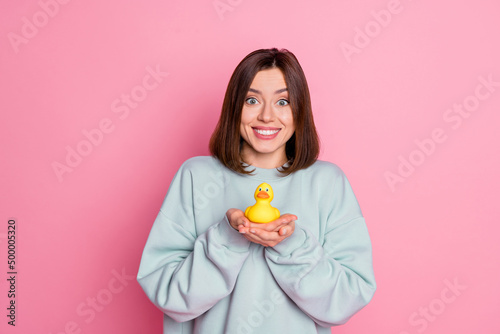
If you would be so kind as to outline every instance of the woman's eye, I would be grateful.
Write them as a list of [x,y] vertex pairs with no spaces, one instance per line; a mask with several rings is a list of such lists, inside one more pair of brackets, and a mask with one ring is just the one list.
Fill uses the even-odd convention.
[[287,106],[289,103],[290,102],[285,99],[282,99],[280,100],[276,103],[280,106]]
[[249,104],[254,105],[252,104],[257,104],[258,102],[258,100],[254,98],[248,98],[247,100],[246,98],[246,103]]

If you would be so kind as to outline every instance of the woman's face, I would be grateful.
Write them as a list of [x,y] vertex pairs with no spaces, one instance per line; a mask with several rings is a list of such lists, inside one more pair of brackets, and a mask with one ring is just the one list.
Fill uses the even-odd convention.
[[284,76],[280,69],[275,68],[258,72],[250,86],[243,105],[240,127],[241,135],[243,139],[242,156],[245,162],[257,167],[268,168],[275,168],[283,165],[286,161],[285,145],[294,133],[295,129],[291,107],[290,107],[287,87]]

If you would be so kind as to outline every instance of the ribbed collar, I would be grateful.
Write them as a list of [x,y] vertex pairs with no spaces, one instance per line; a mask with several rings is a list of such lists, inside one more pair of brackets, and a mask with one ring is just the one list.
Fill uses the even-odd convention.
[[[281,179],[285,178],[289,176],[285,176],[277,170],[281,168],[282,167],[266,169],[254,166],[243,163],[245,170],[249,171],[253,171],[251,175],[245,175],[246,177],[250,177],[255,179],[264,180],[262,181],[270,180],[274,180]],[[287,161],[283,166],[287,167],[287,166],[291,165]]]

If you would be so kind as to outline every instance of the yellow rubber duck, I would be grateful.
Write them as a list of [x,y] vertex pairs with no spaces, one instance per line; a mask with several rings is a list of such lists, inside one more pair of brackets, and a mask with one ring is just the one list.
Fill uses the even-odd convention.
[[275,220],[281,216],[279,210],[271,206],[270,202],[274,199],[273,190],[270,185],[266,183],[261,183],[255,191],[254,196],[256,203],[252,206],[247,207],[245,211],[245,216],[251,221],[255,223],[268,223]]

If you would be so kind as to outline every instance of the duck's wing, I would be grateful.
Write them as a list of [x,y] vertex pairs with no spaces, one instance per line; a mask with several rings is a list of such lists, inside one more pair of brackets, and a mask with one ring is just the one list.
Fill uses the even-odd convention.
[[280,216],[280,211],[276,208],[274,208],[276,216],[278,219]]

